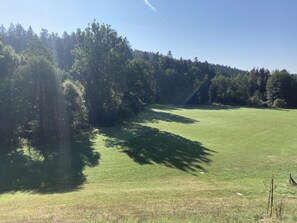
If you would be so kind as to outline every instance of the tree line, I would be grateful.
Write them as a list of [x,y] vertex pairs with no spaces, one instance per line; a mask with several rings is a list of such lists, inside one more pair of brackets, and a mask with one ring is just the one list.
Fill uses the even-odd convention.
[[167,55],[136,50],[132,50],[128,40],[120,35],[108,25],[98,23],[94,21],[83,30],[79,29],[71,34],[65,32],[60,36],[55,33],[50,33],[44,28],[38,36],[31,27],[26,30],[19,24],[7,27],[0,26],[0,145],[13,145],[21,139],[25,139],[32,143],[41,143],[50,142],[54,138],[74,135],[92,126],[105,126],[114,125],[141,111],[145,105],[154,103],[183,105],[188,104],[218,103],[240,105],[274,106],[279,107],[297,107],[297,80],[295,75],[290,74],[285,70],[271,72],[266,69],[254,69],[248,72],[226,66],[210,64],[206,61],[179,59],[174,58],[170,50]]

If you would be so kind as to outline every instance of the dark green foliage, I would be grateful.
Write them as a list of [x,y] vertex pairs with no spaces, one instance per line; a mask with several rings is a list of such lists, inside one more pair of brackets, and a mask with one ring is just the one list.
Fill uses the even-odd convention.
[[69,71],[71,68],[74,62],[74,57],[72,53],[72,50],[76,47],[77,41],[77,37],[75,33],[74,32],[69,35],[67,32],[64,32],[61,38],[58,34],[54,33],[49,34],[48,30],[43,29],[40,35],[41,42],[42,42],[44,46],[51,50],[53,57],[53,59],[58,66],[60,68]]
[[209,92],[211,102],[223,103],[228,104],[237,104],[242,105],[247,104],[249,98],[248,89],[248,79],[247,75],[244,74],[236,76],[228,77],[220,75],[215,77],[212,81]]
[[68,71],[72,66],[74,62],[74,57],[71,52],[75,47],[77,43],[76,33],[71,33],[70,35],[65,31],[61,37],[55,33],[49,33],[49,31],[43,28],[39,37],[34,33],[32,28],[30,26],[27,31],[19,24],[13,25],[12,23],[8,29],[2,26],[0,28],[0,39],[5,45],[9,45],[13,47],[18,53],[26,50],[28,53],[28,47],[33,48],[40,48],[40,45],[48,51],[42,56],[46,56],[49,60],[49,57],[45,55],[49,54],[50,56],[58,66],[60,68]]
[[87,109],[85,103],[85,97],[84,88],[79,82],[75,82],[68,79],[67,80],[63,82],[63,94],[65,98],[67,114],[68,120],[70,124],[70,129],[72,133],[77,133],[81,130],[86,128],[88,125],[87,120],[88,122],[88,118]]
[[274,99],[273,106],[273,107],[280,108],[285,108],[286,106],[286,101],[283,99],[276,99],[275,101]]
[[17,124],[13,113],[14,107],[17,103],[14,99],[13,79],[12,78],[14,72],[19,62],[19,58],[12,48],[7,46],[3,46],[2,42],[0,40],[0,150],[3,145],[9,146],[14,145],[17,141]]
[[[155,64],[155,72],[157,83],[158,88],[157,95],[157,103],[164,103],[179,104],[183,105],[189,102],[194,103],[203,103],[208,102],[208,92],[209,80],[215,76],[214,70],[210,68],[207,62],[202,63],[198,61],[184,60],[183,59],[177,60],[172,57],[170,53],[166,56],[156,54],[154,58],[155,58],[156,62],[152,62]],[[202,88],[200,86],[203,84]]]
[[19,58],[18,56],[12,48],[8,46],[4,46],[2,42],[0,40],[0,78],[2,78],[6,76],[11,75],[16,68],[19,62]]
[[209,66],[214,70],[216,74],[228,76],[235,76],[239,74],[244,73],[245,71],[237,69],[238,68],[232,68],[228,66],[221,65],[215,64],[210,64]]
[[83,87],[78,83],[65,82],[63,93],[61,81],[63,78],[61,73],[50,60],[52,59],[50,52],[38,39],[29,45],[28,48],[23,51],[21,56],[17,55],[11,47],[5,46],[0,42],[0,68],[1,74],[0,81],[0,145],[6,148],[10,146],[14,146],[18,143],[20,138],[26,138],[31,144],[51,142],[54,138],[66,137],[71,133],[77,133],[87,126],[87,113],[84,101]]
[[126,68],[128,61],[131,57],[131,52],[127,41],[125,38],[119,37],[115,30],[111,29],[109,25],[101,25],[93,21],[84,31],[77,31],[78,47],[74,50],[75,60],[73,68],[73,72],[77,74],[77,78],[82,82],[86,89],[86,100],[89,113],[89,120],[91,124],[96,125],[100,124],[105,125],[111,125],[125,117],[125,91],[127,91]]
[[261,69],[254,69],[249,72],[249,84],[248,82],[249,88],[249,93],[252,97],[253,96],[259,100],[263,100],[264,101],[267,99],[266,90],[267,81],[270,74],[271,73],[263,68]]
[[[15,109],[16,119],[20,125],[24,132],[24,136],[33,141],[38,142],[45,142],[51,140],[52,137],[68,134],[68,122],[65,104],[58,78],[58,71],[50,61],[43,57],[31,57],[27,60],[27,64],[19,68],[15,77],[14,89],[17,102],[17,108]],[[30,136],[25,134],[30,132]]]
[[0,136],[0,150],[6,148],[6,149],[11,146],[15,146],[18,142],[18,138],[17,131],[18,124],[15,119],[14,114],[16,102],[14,97],[13,84],[11,79],[7,77],[5,78],[1,78],[0,81]]
[[47,60],[52,61],[53,61],[53,55],[51,50],[42,43],[39,39],[36,39],[32,41],[31,42],[27,48],[21,52],[25,57],[37,57],[35,56],[45,57]]
[[[156,82],[155,78],[151,64],[147,61],[143,59],[134,59],[129,62],[128,66],[127,75],[127,81],[128,93],[132,96],[137,98],[141,104],[142,105],[153,103],[155,101],[156,93]],[[137,108],[136,111],[137,113]]]
[[189,102],[186,103],[193,104],[204,104],[209,102],[209,87],[211,82],[208,76],[206,76],[202,82],[199,80],[197,81],[196,79],[196,84],[197,88],[194,90],[192,98],[190,95]]
[[16,51],[17,52],[24,50],[28,47],[32,40],[38,38],[36,34],[33,31],[31,27],[30,27],[26,30],[19,24],[13,25],[15,24],[11,24],[9,28],[6,30],[2,25],[0,28],[0,39],[5,45],[9,45],[13,47]]
[[267,96],[268,100],[272,103],[277,99],[281,99],[285,101],[286,105],[289,107],[293,107],[297,106],[297,81],[295,76],[289,74],[286,70],[281,70],[283,71],[275,71],[268,79],[266,88],[267,90]]
[[266,85],[268,78],[270,74],[269,71],[263,68],[261,69],[253,69],[252,71],[233,76],[219,75],[215,76],[212,80],[209,90],[210,101],[212,102],[232,104],[245,105],[264,105],[267,97],[266,90]]
[[138,59],[143,59],[147,61],[153,61],[153,59],[155,55],[155,53],[151,52],[142,51],[134,49],[132,52],[133,56],[133,58]]

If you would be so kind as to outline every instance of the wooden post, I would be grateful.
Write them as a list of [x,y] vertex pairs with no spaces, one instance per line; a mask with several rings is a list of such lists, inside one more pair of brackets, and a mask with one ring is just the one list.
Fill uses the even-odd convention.
[[271,195],[271,186],[269,189],[268,205],[267,206],[267,215],[268,217],[270,207]]
[[274,204],[273,206],[274,198],[274,180],[272,176],[271,183],[271,194],[270,209],[270,218],[272,218],[273,212],[273,208]]

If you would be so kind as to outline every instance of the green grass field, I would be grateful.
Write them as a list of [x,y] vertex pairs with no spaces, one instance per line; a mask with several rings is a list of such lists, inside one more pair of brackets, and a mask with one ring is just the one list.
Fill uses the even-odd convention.
[[[276,202],[283,201],[285,205],[283,216],[283,222],[297,222],[297,188],[288,187],[288,177],[291,172],[297,179],[297,110],[258,109],[223,106],[206,106],[182,108],[156,105],[148,108],[139,116],[131,119],[121,126],[98,129],[87,139],[77,139],[70,142],[60,142],[61,151],[54,162],[45,165],[37,152],[25,155],[21,159],[15,154],[0,158],[1,173],[6,177],[0,176],[0,222],[254,222],[265,216],[267,204],[269,182],[273,174],[277,187],[275,193]],[[67,162],[62,158],[71,156],[71,161]],[[4,165],[9,158],[13,160]],[[72,148],[71,152],[63,147]]]

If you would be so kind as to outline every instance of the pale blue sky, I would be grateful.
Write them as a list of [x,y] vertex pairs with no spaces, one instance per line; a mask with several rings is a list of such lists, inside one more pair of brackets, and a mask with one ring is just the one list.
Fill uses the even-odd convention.
[[171,49],[173,56],[193,59],[196,55],[200,61],[222,64],[248,70],[254,67],[265,67],[271,70],[287,68],[291,73],[297,73],[297,0],[292,0],[0,0],[0,23],[7,27],[12,23],[21,23],[26,29],[30,25],[37,34],[43,27],[60,34],[65,30],[69,32],[74,31],[78,28],[84,28],[95,19],[100,23],[110,24],[119,34],[128,38],[132,48],[149,51],[158,52],[165,54]]

